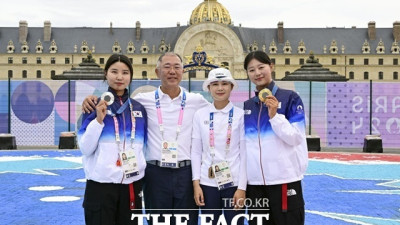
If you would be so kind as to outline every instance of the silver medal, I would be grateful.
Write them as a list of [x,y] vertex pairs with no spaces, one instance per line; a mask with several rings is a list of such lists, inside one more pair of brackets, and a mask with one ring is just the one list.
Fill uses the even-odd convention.
[[110,92],[104,92],[101,96],[101,100],[104,100],[105,101],[107,105],[111,105],[114,101],[114,95]]

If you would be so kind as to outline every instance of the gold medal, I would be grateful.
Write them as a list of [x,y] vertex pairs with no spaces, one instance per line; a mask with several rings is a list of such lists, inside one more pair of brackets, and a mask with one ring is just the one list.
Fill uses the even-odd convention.
[[209,167],[208,173],[208,177],[212,179],[215,178],[215,175],[213,171],[212,167],[213,166]]
[[267,96],[272,95],[272,92],[267,88],[265,88],[259,92],[258,96],[260,100],[260,101],[265,102],[265,101],[267,97]]

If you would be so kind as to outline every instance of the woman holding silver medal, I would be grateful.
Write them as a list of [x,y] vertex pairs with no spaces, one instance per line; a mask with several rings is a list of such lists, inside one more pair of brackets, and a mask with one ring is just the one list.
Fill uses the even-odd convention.
[[[193,177],[194,197],[197,205],[201,207],[203,214],[214,214],[213,224],[217,223],[223,209],[227,224],[231,224],[232,219],[236,215],[245,212],[240,209],[244,206],[245,194],[247,180],[246,173],[246,155],[243,116],[243,110],[233,105],[229,100],[232,89],[237,88],[237,83],[232,77],[228,69],[218,68],[210,71],[207,79],[203,84],[203,90],[210,92],[214,100],[213,104],[200,109],[194,114],[193,124],[191,156]],[[240,218],[237,224],[243,224],[243,218]]]
[[144,107],[136,101],[130,98],[127,88],[132,80],[133,72],[132,64],[127,56],[113,53],[107,61],[105,68],[105,79],[109,85],[108,92],[104,93],[96,106],[96,110],[89,114],[83,114],[82,125],[78,133],[80,149],[83,155],[83,165],[87,181],[83,204],[86,224],[102,224],[113,225],[136,224],[139,222],[130,220],[132,213],[142,214],[142,181],[146,164],[143,153],[143,149],[146,145],[147,139],[147,116]]
[[[302,180],[308,164],[308,154],[305,133],[305,121],[304,108],[301,98],[296,92],[279,88],[272,79],[271,74],[274,68],[272,61],[264,51],[254,51],[247,55],[244,62],[244,67],[251,82],[256,85],[256,96],[244,102],[245,117],[244,115],[247,156],[247,172],[248,176],[247,197],[252,204],[248,209],[249,214],[269,214],[269,219],[261,224],[270,225],[299,225],[304,224],[305,217],[304,203],[301,180]],[[250,225],[257,224],[257,221],[249,220]],[[253,204],[259,202],[264,204]]]

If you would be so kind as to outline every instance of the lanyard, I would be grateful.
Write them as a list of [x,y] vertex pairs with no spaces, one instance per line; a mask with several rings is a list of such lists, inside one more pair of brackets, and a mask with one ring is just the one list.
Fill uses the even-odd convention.
[[[214,113],[210,111],[209,135],[209,146],[212,162],[215,155],[215,149],[214,126]],[[230,145],[232,129],[233,115],[234,108],[232,107],[230,111],[229,112],[228,126],[227,131],[227,136],[225,150],[225,158],[230,149]]]
[[[131,143],[131,147],[133,150],[133,145],[135,138],[136,119],[135,118],[133,114],[133,109],[132,102],[131,104],[129,97],[127,101],[121,106],[117,112],[117,114],[122,114],[127,107],[128,104],[130,108],[131,113],[130,111],[132,125],[131,130],[131,139],[130,137]],[[116,117],[116,114],[112,114],[113,120],[114,120],[115,132],[115,139],[119,147],[120,143],[119,126],[118,121]]]
[[[162,136],[162,140],[164,140],[163,134],[164,134],[163,124],[161,108],[160,100],[158,90],[158,88],[155,92],[155,100],[157,113],[158,119],[159,129]],[[178,137],[181,129],[184,111],[186,99],[186,95],[184,91],[182,89],[183,93],[181,104],[181,107],[179,115],[178,123],[176,133],[176,142],[178,139]]]
[[277,85],[274,84],[273,88],[272,89],[272,95],[275,96],[276,92],[278,89]]

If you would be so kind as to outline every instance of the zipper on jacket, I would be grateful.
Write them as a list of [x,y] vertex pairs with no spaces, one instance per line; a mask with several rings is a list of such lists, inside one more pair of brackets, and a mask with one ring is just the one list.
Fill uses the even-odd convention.
[[260,129],[260,123],[262,108],[262,103],[260,100],[259,106],[260,104],[260,108],[258,118],[257,124],[258,130],[258,136],[260,157],[260,164],[263,180],[265,186],[266,184],[264,174],[262,163],[262,155],[261,146]]
[[[125,144],[126,140],[126,128],[124,112],[122,112],[123,124],[123,135],[124,139],[123,144],[123,150],[125,150],[126,142]],[[121,106],[123,105],[122,98],[120,95],[119,98]],[[123,174],[121,182],[122,183],[124,179],[124,174]]]

